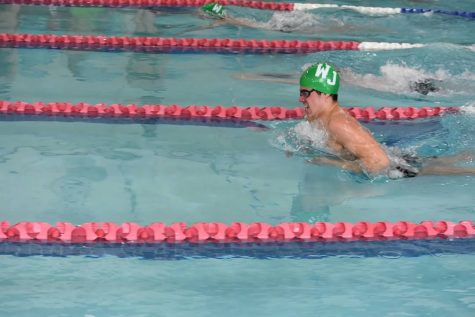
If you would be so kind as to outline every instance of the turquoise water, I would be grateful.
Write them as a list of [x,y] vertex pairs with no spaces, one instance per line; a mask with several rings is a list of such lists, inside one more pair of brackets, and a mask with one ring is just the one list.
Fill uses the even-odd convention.
[[328,316],[436,316],[452,314],[471,316],[475,307],[475,290],[473,286],[473,256],[434,257],[390,259],[384,258],[328,258],[321,260],[283,260],[209,259],[186,261],[151,261],[131,260],[109,257],[91,259],[82,257],[60,258],[38,257],[22,258],[4,257],[2,273],[6,276],[2,279],[9,290],[2,293],[2,311],[13,312],[18,316],[32,316],[32,309],[37,316],[185,316],[193,315],[202,316],[218,315],[247,316],[258,314],[284,316],[294,315],[305,316],[323,315]]
[[[227,26],[205,29],[211,22],[191,14],[193,10],[155,14],[143,9],[77,9],[1,5],[0,10],[0,32],[175,36],[180,37],[283,38],[428,43],[426,48],[388,51],[321,52],[303,55],[194,54],[150,54],[123,52],[89,52],[37,49],[0,49],[0,96],[1,100],[180,104],[260,106],[275,105],[299,107],[297,84],[243,79],[252,76],[274,74],[295,81],[305,64],[324,59],[338,66],[344,76],[339,99],[344,106],[464,106],[464,113],[428,120],[365,124],[387,146],[428,155],[442,156],[475,151],[474,128],[475,55],[473,49],[472,20],[440,15],[405,15],[370,17],[350,11],[326,10],[286,14],[231,7],[233,16],[250,19],[261,28]],[[185,222],[211,221],[230,222],[332,221],[469,220],[475,219],[474,176],[418,177],[411,179],[371,181],[334,168],[306,164],[307,154],[298,151],[288,158],[283,151],[291,143],[279,144],[300,122],[258,122],[271,128],[264,132],[241,126],[210,126],[161,121],[152,124],[89,122],[42,121],[2,116],[0,125],[1,219],[80,223],[88,221]],[[0,280],[7,286],[0,296],[0,315],[33,316],[208,316],[212,314],[298,316],[436,316],[452,314],[471,316],[475,313],[474,254],[424,254],[418,257],[395,253],[364,256],[345,253],[320,258],[296,259],[288,256],[269,259],[247,257],[192,258],[180,261],[108,256],[79,256],[57,257],[0,255],[2,266]],[[469,0],[455,3],[446,1],[351,2],[355,5],[454,9],[475,11]],[[424,95],[411,91],[409,82],[429,77],[435,79],[440,90]],[[282,24],[295,30],[291,34],[275,31]],[[474,167],[473,159],[464,159],[460,164]]]

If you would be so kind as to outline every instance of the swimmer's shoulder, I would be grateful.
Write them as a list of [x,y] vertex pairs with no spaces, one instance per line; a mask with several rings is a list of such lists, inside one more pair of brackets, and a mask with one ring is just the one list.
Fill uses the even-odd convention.
[[355,125],[360,126],[359,122],[344,109],[340,107],[338,109],[331,114],[331,118],[329,122],[329,127],[330,125],[335,126],[346,125],[346,126],[350,125],[351,126]]

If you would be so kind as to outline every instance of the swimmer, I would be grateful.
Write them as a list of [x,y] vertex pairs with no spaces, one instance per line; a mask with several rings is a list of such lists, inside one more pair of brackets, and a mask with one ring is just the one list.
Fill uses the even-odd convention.
[[227,14],[224,8],[224,5],[217,3],[212,2],[202,6],[200,12],[201,15],[216,20],[212,25],[205,28],[213,28],[220,25],[226,24],[230,24],[238,26],[242,26],[253,27],[253,24],[249,21],[234,18],[228,15]]
[[[236,18],[229,15],[226,11],[224,5],[216,2],[212,2],[204,5],[197,11],[198,15],[207,19],[213,19],[215,22],[207,26],[192,28],[181,33],[185,33],[214,28],[221,25],[232,25],[240,27],[247,27],[251,28],[275,31],[286,33],[296,33],[309,35],[330,34],[335,34],[340,35],[356,29],[364,31],[361,27],[349,25],[339,20],[333,18],[329,21],[321,22],[314,14],[306,13],[302,11],[282,12],[276,12],[269,21],[264,22],[251,19],[241,18]],[[379,35],[384,31],[380,28],[376,29]]]
[[[204,17],[213,19],[216,21],[208,26],[193,29],[185,32],[194,31],[213,28],[225,24],[237,26],[242,26],[251,28],[272,30],[286,33],[295,32],[303,34],[315,34],[316,30],[309,27],[302,29],[302,20],[293,16],[287,20],[277,17],[277,21],[271,20],[267,22],[258,22],[253,20],[242,18],[236,18],[227,14],[224,5],[214,2],[203,5],[198,14]],[[350,28],[347,26],[342,26],[340,25],[331,27],[324,32],[329,33],[340,33]]]
[[[241,73],[234,75],[234,78],[242,80],[251,80],[272,82],[277,83],[290,84],[294,84],[298,83],[298,79],[291,74],[277,73],[261,73],[257,74],[251,73]],[[440,87],[436,84],[437,80],[435,80],[430,78],[420,79],[421,80],[413,81],[409,82],[409,89],[413,92],[419,93],[423,95],[427,95],[432,92],[436,92],[440,90]]]
[[304,71],[300,78],[300,96],[299,100],[304,106],[305,117],[308,122],[327,132],[326,146],[332,155],[315,157],[309,162],[317,164],[333,165],[347,170],[372,176],[379,175],[387,175],[391,178],[404,177],[414,177],[418,175],[475,175],[475,167],[460,167],[453,165],[464,159],[473,159],[473,155],[467,154],[442,158],[433,157],[429,159],[425,159],[407,156],[396,159],[390,157],[383,146],[375,139],[373,135],[339,105],[338,100],[338,92],[340,81],[339,73],[330,65],[325,63],[319,63],[311,66]]

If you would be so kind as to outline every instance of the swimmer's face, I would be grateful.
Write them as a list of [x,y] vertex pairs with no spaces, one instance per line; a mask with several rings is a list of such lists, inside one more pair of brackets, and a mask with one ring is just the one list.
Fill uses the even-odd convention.
[[305,116],[306,114],[307,119],[311,119],[317,116],[318,116],[319,111],[318,110],[318,104],[319,104],[322,93],[314,89],[309,88],[305,87],[300,87],[300,95],[299,102],[301,102],[304,106]]

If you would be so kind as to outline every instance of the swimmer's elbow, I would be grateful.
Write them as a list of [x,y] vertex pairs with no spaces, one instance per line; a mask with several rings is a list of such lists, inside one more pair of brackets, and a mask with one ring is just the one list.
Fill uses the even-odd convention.
[[381,174],[385,172],[389,169],[390,165],[390,161],[388,157],[387,156],[382,157],[384,156],[378,158],[365,161],[362,162],[367,172],[374,175]]

